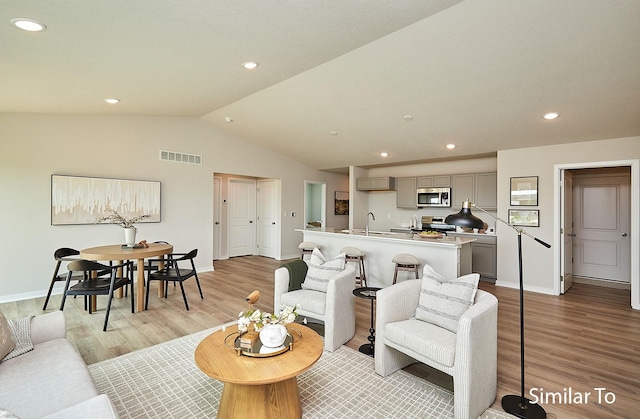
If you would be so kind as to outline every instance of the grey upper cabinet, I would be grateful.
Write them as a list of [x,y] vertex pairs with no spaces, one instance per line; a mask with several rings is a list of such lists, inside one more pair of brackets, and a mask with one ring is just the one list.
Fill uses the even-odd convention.
[[451,175],[437,175],[433,176],[425,176],[417,178],[417,188],[428,188],[447,187],[451,187]]
[[417,209],[417,179],[414,177],[409,177],[405,178],[396,178],[397,198],[397,207],[400,208]]
[[356,189],[362,191],[390,190],[394,190],[396,189],[394,177],[377,177],[375,178],[362,178],[356,179]]
[[466,200],[469,200],[475,204],[474,185],[474,180],[475,178],[473,174],[464,174],[460,175],[452,175],[452,192],[451,206],[454,210],[462,207],[462,203]]
[[497,173],[481,173],[475,175],[475,204],[484,209],[488,209],[497,210]]
[[452,175],[452,208],[461,208],[463,201],[468,200],[480,207],[487,210],[497,210],[497,175],[494,171],[490,173],[465,174]]

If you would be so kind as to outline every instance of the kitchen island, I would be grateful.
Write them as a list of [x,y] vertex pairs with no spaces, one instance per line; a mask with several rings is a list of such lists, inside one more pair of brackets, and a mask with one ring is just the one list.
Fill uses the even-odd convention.
[[[356,247],[365,252],[365,267],[367,286],[383,288],[392,285],[395,266],[392,260],[395,255],[401,253],[413,254],[419,261],[420,265],[419,273],[421,278],[423,264],[428,264],[447,279],[453,279],[472,272],[472,262],[471,243],[476,239],[469,237],[444,237],[440,239],[414,239],[414,234],[371,231],[367,235],[361,230],[345,230],[326,228],[296,229],[303,234],[303,240],[313,242],[319,245],[323,254],[329,259],[339,254],[341,249],[348,246]],[[408,279],[411,274],[407,272],[399,272],[398,281]]]

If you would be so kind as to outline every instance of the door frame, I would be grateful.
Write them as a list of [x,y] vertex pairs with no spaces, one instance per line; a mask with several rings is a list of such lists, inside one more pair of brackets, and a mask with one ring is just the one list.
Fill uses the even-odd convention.
[[561,261],[560,242],[562,238],[560,233],[561,219],[560,196],[561,190],[560,183],[562,170],[595,168],[616,167],[626,166],[631,168],[630,191],[630,211],[631,215],[630,226],[631,235],[630,240],[630,265],[631,307],[640,311],[640,256],[640,211],[640,159],[626,160],[558,164],[554,165],[554,249],[554,291],[556,295],[561,295]]

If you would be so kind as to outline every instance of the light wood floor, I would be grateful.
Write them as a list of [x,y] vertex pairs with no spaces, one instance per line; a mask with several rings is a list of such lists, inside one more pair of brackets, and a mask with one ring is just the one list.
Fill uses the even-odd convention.
[[[564,296],[559,297],[525,292],[526,389],[538,388],[538,398],[547,393],[567,394],[571,388],[573,403],[562,403],[549,397],[541,403],[548,413],[561,418],[626,418],[639,417],[637,409],[640,404],[640,311],[631,310],[629,291],[576,283]],[[170,286],[168,300],[158,298],[153,288],[150,297],[149,310],[131,315],[128,299],[114,300],[107,333],[101,331],[104,317],[104,297],[99,297],[100,311],[92,315],[84,312],[81,298],[68,300],[65,309],[69,337],[89,364],[235,320],[240,311],[246,309],[245,296],[257,288],[262,293],[257,308],[273,311],[273,272],[282,262],[262,257],[250,256],[215,262],[215,272],[200,274],[205,300],[200,300],[193,279],[185,283],[191,310],[186,312],[179,289]],[[520,393],[519,318],[518,291],[482,282],[481,288],[494,294],[499,298],[498,351],[498,396],[493,406],[499,410],[502,395]],[[370,304],[368,300],[357,299],[356,336],[346,344],[354,350],[367,341],[370,318]],[[31,300],[0,304],[0,309],[10,318],[42,313],[43,297]],[[419,365],[407,369],[441,385],[450,386],[450,378]],[[47,311],[58,310],[61,296],[53,296]],[[586,403],[576,404],[575,393],[590,393]],[[608,392],[615,394],[615,402],[609,404],[603,400]],[[597,388],[605,388],[599,402]],[[43,289],[47,286],[48,279],[43,279]]]

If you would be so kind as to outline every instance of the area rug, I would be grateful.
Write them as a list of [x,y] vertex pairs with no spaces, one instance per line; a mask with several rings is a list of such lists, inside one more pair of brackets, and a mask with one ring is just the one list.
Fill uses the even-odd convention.
[[[216,329],[211,329],[90,365],[89,369],[100,391],[109,395],[121,418],[212,418],[216,415],[223,384],[203,374],[194,363],[194,350],[201,340]],[[309,370],[298,377],[303,413],[303,418],[453,418],[453,393],[403,371],[399,371],[384,378],[375,373],[373,358],[343,346],[333,353],[325,351],[318,362]],[[512,417],[490,408],[480,417],[484,419],[501,419]]]

